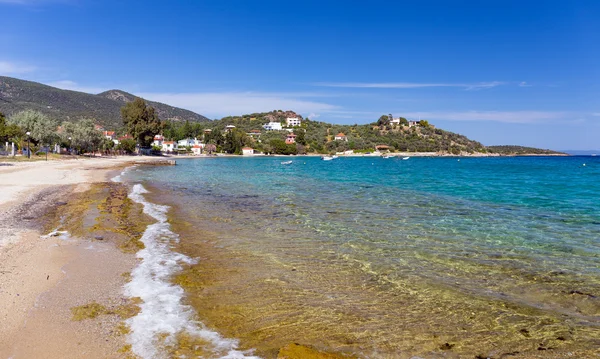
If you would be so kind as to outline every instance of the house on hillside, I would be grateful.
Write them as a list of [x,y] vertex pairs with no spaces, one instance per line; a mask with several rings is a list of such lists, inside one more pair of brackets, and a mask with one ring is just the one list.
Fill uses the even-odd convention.
[[279,122],[270,122],[264,125],[263,124],[263,128],[268,131],[282,130],[283,129],[281,123]]
[[334,140],[344,141],[348,141],[347,137],[343,132],[342,134],[341,132],[337,134],[334,138]]
[[293,133],[289,133],[286,138],[285,143],[288,144],[294,144],[296,142],[296,138],[297,136]]
[[420,123],[420,121],[410,120],[408,122],[409,129],[411,127],[418,126]]
[[225,131],[228,132],[232,131],[236,126],[232,125],[228,125],[225,127]]
[[385,145],[376,145],[375,147],[376,151],[381,151],[379,152],[383,151],[386,152],[384,151],[389,151],[390,147],[391,146]]
[[297,117],[289,117],[291,118],[286,118],[286,123],[287,127],[291,127],[300,126],[301,124],[301,120]]
[[242,148],[242,154],[245,155],[253,155],[254,153],[254,149],[249,147],[246,147]]
[[247,135],[253,137],[253,138],[257,138],[260,137],[261,133],[261,131],[259,130],[251,130],[251,131],[247,133]]

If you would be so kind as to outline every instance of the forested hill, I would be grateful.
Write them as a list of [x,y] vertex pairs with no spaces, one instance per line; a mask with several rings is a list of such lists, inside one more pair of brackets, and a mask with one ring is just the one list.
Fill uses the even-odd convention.
[[[427,152],[445,152],[457,154],[464,152],[471,153],[488,151],[485,146],[464,136],[439,129],[425,121],[415,126],[409,126],[405,118],[403,124],[395,124],[391,122],[391,118],[385,115],[372,123],[363,125],[338,125],[306,119],[292,111],[278,111],[257,113],[240,116],[230,116],[205,124],[213,130],[222,130],[228,125],[232,125],[246,133],[258,130],[262,131],[261,141],[254,144],[254,148],[260,149],[271,142],[271,140],[285,139],[287,131],[277,131],[265,132],[262,126],[266,123],[272,121],[285,123],[285,119],[289,117],[297,117],[302,119],[302,125],[293,132],[298,135],[302,132],[301,139],[305,151],[322,153],[346,151],[351,149],[358,152],[363,151],[373,151],[377,145],[388,145],[392,151]],[[336,135],[341,133],[345,134],[347,140],[335,140]]]
[[492,152],[497,153],[504,155],[529,155],[533,154],[538,155],[567,155],[566,153],[560,152],[555,151],[547,149],[542,149],[522,146],[512,145],[498,145],[496,146],[487,146],[487,149]]
[[[124,104],[133,100],[136,96],[120,90],[111,90],[96,95],[80,92],[60,89],[39,83],[7,77],[0,76],[0,112],[8,115],[27,109],[37,110],[59,121],[76,121],[82,118],[89,118],[109,129],[120,129],[123,125],[120,113],[120,109]],[[164,120],[180,121],[203,122],[209,121],[206,117],[187,110],[156,102],[145,101],[155,108],[160,118]]]

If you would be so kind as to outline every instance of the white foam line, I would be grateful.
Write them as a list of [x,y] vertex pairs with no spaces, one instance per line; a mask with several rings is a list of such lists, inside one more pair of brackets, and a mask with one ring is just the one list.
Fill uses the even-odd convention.
[[140,239],[146,247],[136,254],[142,261],[132,272],[132,280],[125,287],[125,294],[130,297],[140,297],[143,302],[139,314],[127,320],[131,330],[128,339],[134,353],[145,359],[158,359],[165,358],[164,346],[176,345],[176,335],[184,333],[207,340],[213,345],[208,349],[214,354],[214,358],[231,359],[259,359],[250,353],[237,350],[238,340],[222,338],[218,333],[208,329],[201,323],[194,320],[195,313],[192,307],[182,303],[184,292],[181,287],[169,282],[172,275],[182,269],[181,265],[194,263],[193,259],[171,250],[171,244],[178,242],[178,235],[171,231],[167,218],[168,206],[154,204],[146,201],[143,194],[148,192],[141,184],[135,184],[129,196],[133,201],[143,205],[145,213],[158,221],[148,226]]

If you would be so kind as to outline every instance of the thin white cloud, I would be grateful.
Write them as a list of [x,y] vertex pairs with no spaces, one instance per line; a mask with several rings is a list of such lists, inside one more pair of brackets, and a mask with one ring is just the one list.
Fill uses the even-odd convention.
[[55,87],[62,89],[67,90],[82,92],[93,94],[97,94],[107,90],[106,88],[95,87],[91,86],[83,86],[73,81],[69,80],[58,80],[60,81],[49,82],[45,83],[50,86]]
[[291,93],[282,94],[278,93],[246,92],[209,92],[205,93],[136,93],[136,95],[149,100],[165,103],[170,105],[187,109],[212,118],[228,115],[237,115],[250,113],[270,111],[275,109],[288,110],[293,110],[299,113],[312,113],[316,114],[337,109],[337,106],[326,103],[297,98]]
[[531,87],[533,86],[524,81],[523,81],[521,82],[520,82],[518,86],[521,87]]
[[600,113],[592,113],[592,116],[599,117],[600,117]]
[[9,76],[16,75],[20,75],[36,71],[37,67],[26,64],[4,61],[0,61],[0,75]]
[[462,88],[469,90],[487,89],[506,84],[506,82],[496,81],[484,82],[468,84],[446,83],[420,83],[402,82],[380,83],[347,82],[321,82],[313,83],[314,86],[344,88],[368,88],[391,89],[412,89],[419,88],[442,87],[451,87]]
[[405,112],[401,114],[405,117],[412,118],[420,118],[430,120],[465,121],[490,122],[498,122],[520,124],[549,123],[557,123],[561,121],[573,119],[573,114],[568,112],[562,111],[553,112],[551,111],[455,111],[448,112],[438,111],[436,112]]

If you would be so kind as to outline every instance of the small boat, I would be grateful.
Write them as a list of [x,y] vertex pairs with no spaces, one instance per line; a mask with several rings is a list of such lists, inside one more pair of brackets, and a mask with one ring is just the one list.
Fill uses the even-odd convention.
[[336,155],[332,155],[334,156],[331,156],[333,160],[334,159],[340,158]]
[[389,155],[385,155],[381,157],[385,159],[386,159],[394,157],[395,156]]
[[411,157],[403,157],[402,160],[407,160]]
[[331,156],[322,156],[321,159],[325,161],[329,161],[335,159]]
[[293,161],[289,160],[290,161],[285,161],[281,162],[281,165],[287,165],[292,164]]

